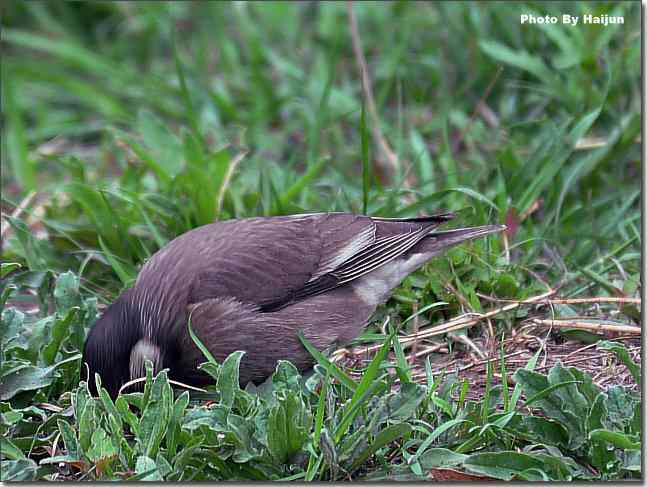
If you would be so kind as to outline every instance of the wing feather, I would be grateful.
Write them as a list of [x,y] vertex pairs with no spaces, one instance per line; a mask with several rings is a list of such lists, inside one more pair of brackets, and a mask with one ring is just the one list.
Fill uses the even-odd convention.
[[424,218],[408,219],[377,219],[345,213],[323,213],[286,217],[259,218],[225,221],[201,227],[177,238],[147,264],[140,274],[139,280],[150,281],[147,287],[156,287],[170,296],[179,288],[187,290],[187,303],[192,304],[208,299],[229,296],[242,302],[257,306],[263,311],[277,310],[292,302],[329,291],[354,280],[397,258],[409,250],[450,217],[446,214]]
[[261,309],[266,312],[275,311],[292,302],[329,291],[356,279],[399,257],[410,249],[431,232],[437,225],[426,226],[418,225],[414,227],[410,227],[407,232],[377,239],[373,244],[365,248],[344,262],[331,272],[324,274],[309,282],[299,290],[284,297],[283,299],[261,303]]

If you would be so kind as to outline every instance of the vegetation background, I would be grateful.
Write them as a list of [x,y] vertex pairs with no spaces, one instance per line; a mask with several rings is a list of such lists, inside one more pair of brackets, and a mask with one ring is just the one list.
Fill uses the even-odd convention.
[[[2,479],[239,479],[599,479],[640,478],[640,378],[641,149],[640,2],[360,2],[350,7],[342,2],[13,2],[2,5],[2,305],[0,389]],[[132,283],[142,262],[176,235],[215,219],[319,211],[349,211],[384,216],[412,216],[445,210],[459,211],[459,224],[507,223],[506,234],[460,247],[409,278],[345,354],[320,355],[313,376],[302,378],[285,362],[265,387],[238,389],[237,356],[206,366],[218,384],[205,395],[171,390],[165,373],[149,378],[144,392],[92,399],[79,381],[80,354],[86,332],[102,308]],[[622,25],[520,25],[520,14],[560,15],[622,15]]]

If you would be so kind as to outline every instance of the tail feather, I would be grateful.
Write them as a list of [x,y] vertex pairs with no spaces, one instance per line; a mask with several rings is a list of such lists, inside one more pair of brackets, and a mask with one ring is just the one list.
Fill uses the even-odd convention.
[[413,249],[413,253],[418,253],[431,254],[429,257],[440,254],[447,249],[466,241],[471,240],[500,232],[506,229],[506,225],[486,225],[477,227],[463,228],[434,232],[424,239]]
[[371,219],[375,221],[392,222],[415,223],[443,223],[451,220],[455,217],[455,213],[451,212],[446,212],[432,215],[419,217],[401,218],[375,217],[372,216]]

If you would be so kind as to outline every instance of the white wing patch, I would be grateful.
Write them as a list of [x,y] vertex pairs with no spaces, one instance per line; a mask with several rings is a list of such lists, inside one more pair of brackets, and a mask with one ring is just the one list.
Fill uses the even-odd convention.
[[317,271],[311,277],[308,282],[315,280],[325,274],[332,272],[345,262],[375,241],[376,226],[373,224],[367,226],[350,240],[342,247],[328,257],[322,260]]

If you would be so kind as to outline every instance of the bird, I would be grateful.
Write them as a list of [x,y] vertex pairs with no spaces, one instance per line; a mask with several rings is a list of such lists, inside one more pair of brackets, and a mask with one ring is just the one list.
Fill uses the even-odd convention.
[[102,385],[114,399],[124,384],[145,375],[145,361],[151,360],[155,373],[166,368],[170,379],[192,386],[205,386],[213,380],[197,367],[206,359],[191,337],[188,325],[216,360],[221,362],[234,351],[244,351],[239,370],[240,385],[261,383],[273,373],[279,360],[289,360],[302,372],[314,366],[314,359],[299,340],[299,332],[319,350],[344,345],[359,335],[378,306],[386,301],[404,278],[454,245],[505,230],[505,225],[489,225],[443,230],[437,228],[456,216],[449,212],[414,218],[386,218],[338,212],[223,220],[197,227],[175,238],[155,253],[142,267],[133,286],[125,291],[107,308],[88,333],[81,359],[86,366],[88,388],[96,395],[95,373],[99,374]]

